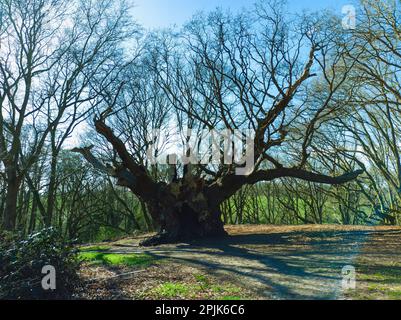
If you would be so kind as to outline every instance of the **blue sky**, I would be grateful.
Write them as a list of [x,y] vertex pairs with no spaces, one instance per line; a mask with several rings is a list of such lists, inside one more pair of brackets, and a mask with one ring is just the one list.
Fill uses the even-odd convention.
[[[211,10],[217,7],[229,8],[235,11],[239,10],[244,7],[249,7],[256,1],[250,0],[132,0],[134,3],[133,15],[136,20],[146,28],[161,28],[175,25],[180,26],[190,18],[196,11],[203,10]],[[343,5],[350,4],[354,2],[353,0],[287,0],[289,10],[294,13],[304,10],[317,11],[325,8],[329,8],[340,14]]]

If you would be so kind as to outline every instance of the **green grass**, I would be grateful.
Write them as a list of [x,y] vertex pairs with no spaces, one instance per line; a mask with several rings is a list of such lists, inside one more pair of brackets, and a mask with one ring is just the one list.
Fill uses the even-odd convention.
[[188,283],[184,282],[165,282],[147,292],[152,298],[161,299],[195,299],[200,298],[205,299],[234,300],[246,299],[242,294],[241,289],[232,285],[222,284],[212,284],[212,282],[207,276],[199,274],[194,274],[195,283],[191,282]]
[[207,285],[209,284],[209,280],[205,275],[199,274],[194,274],[194,279],[195,277],[196,281],[202,284]]
[[[370,295],[375,294],[379,294],[386,299],[400,300],[401,298],[401,290],[395,288],[387,287],[389,286],[378,285],[374,284],[376,285],[368,285],[367,289]],[[372,299],[376,296],[371,296]]]
[[243,300],[243,298],[239,296],[224,296],[219,300]]
[[401,272],[399,266],[399,264],[385,261],[369,260],[362,260],[363,262],[358,269],[359,271],[357,275],[357,289],[351,291],[346,294],[348,298],[361,300],[380,299],[401,300]]
[[80,250],[81,252],[96,251],[109,251],[111,248],[111,246],[103,246],[99,245],[97,246],[93,246],[81,247]]
[[90,252],[81,252],[79,255],[79,259],[82,261],[88,262],[93,265],[98,265],[121,266],[148,266],[155,260],[151,256],[144,254],[128,254],[112,253]]
[[371,284],[373,285],[369,285],[367,289],[369,290],[367,291],[384,291],[387,289],[381,286],[376,284]]
[[194,274],[194,276],[199,285],[201,290],[207,290],[210,286],[210,282],[208,278],[204,275],[200,274]]
[[397,291],[390,291],[389,290],[388,295],[390,299],[401,300],[401,290]]
[[167,282],[154,289],[154,293],[159,296],[166,298],[183,297],[187,296],[190,291],[191,291],[191,287],[189,285],[181,283],[177,283]]

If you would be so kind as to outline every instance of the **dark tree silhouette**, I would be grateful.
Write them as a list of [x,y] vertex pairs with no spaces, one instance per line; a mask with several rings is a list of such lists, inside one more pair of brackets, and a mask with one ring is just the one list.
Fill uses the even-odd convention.
[[[314,138],[322,124],[331,120],[341,107],[340,99],[337,95],[352,66],[352,62],[344,57],[349,47],[338,45],[343,34],[323,19],[306,17],[295,21],[287,21],[278,6],[257,6],[255,10],[235,17],[216,11],[208,16],[200,15],[189,23],[178,38],[163,35],[153,40],[150,51],[153,63],[150,68],[156,75],[154,84],[168,100],[172,113],[177,115],[179,127],[186,125],[192,129],[226,129],[230,131],[251,129],[255,132],[252,141],[255,165],[252,170],[243,175],[236,174],[241,164],[200,165],[191,166],[185,165],[179,176],[169,181],[153,177],[150,165],[138,159],[123,140],[109,117],[110,112],[106,112],[94,119],[96,132],[106,139],[118,156],[113,166],[105,165],[92,154],[90,148],[75,149],[97,168],[116,178],[118,185],[127,187],[146,204],[152,218],[160,231],[155,237],[142,242],[147,245],[190,239],[225,235],[221,215],[220,206],[243,186],[288,177],[300,179],[311,182],[335,185],[347,183],[361,174],[363,169],[334,176],[318,172],[308,163],[314,152],[326,146],[314,145]],[[112,110],[116,107],[110,99],[108,109]],[[134,121],[131,126],[141,125]],[[169,41],[176,42],[171,47]]]

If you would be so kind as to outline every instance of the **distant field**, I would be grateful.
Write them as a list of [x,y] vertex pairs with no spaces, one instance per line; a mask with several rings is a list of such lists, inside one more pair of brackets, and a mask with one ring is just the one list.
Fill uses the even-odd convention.
[[[81,275],[86,283],[78,294],[77,298],[102,299],[118,298],[123,299],[308,299],[401,299],[401,227],[379,227],[320,225],[285,226],[255,225],[225,226],[231,236],[217,241],[214,239],[148,248],[141,248],[138,244],[145,236],[123,239],[105,244],[92,244],[83,248],[81,255],[84,262]],[[342,268],[348,264],[356,268],[356,289],[344,290],[341,285]]]

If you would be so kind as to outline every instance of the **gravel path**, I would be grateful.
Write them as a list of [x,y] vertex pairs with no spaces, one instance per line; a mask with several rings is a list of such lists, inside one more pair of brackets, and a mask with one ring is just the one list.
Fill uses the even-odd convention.
[[139,239],[127,239],[114,244],[112,251],[119,252],[135,252],[146,253],[157,258],[169,259],[178,263],[199,268],[208,274],[223,278],[255,292],[259,297],[267,299],[343,299],[342,280],[342,268],[347,265],[352,265],[362,248],[378,230],[385,231],[385,227],[376,228],[372,227],[309,226],[289,227],[261,226],[242,226],[238,227],[228,226],[230,236],[224,239],[192,242],[188,244],[167,245],[149,248],[138,247]]

